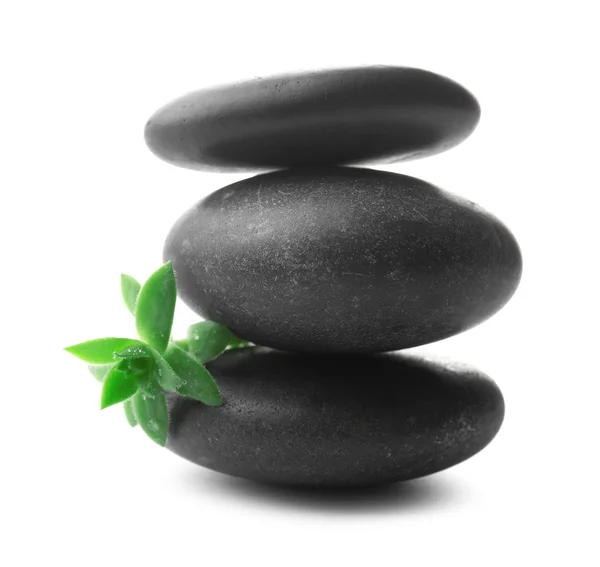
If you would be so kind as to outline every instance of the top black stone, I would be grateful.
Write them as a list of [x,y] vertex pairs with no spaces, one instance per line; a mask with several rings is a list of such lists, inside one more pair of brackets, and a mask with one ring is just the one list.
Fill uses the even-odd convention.
[[478,123],[480,111],[477,101],[465,88],[450,79],[424,70],[402,67],[373,66],[297,73],[264,78],[260,77],[243,82],[196,91],[175,100],[158,110],[147,123],[145,130],[146,143],[157,156],[172,164],[193,169],[227,172],[265,170],[292,167],[322,165],[388,163],[429,156],[456,146],[470,135]]

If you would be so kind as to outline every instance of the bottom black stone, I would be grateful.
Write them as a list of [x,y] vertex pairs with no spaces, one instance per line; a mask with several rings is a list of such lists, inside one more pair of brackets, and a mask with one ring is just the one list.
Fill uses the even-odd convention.
[[208,365],[223,395],[224,406],[214,408],[174,394],[169,401],[171,422],[167,447],[186,459],[219,472],[264,482],[292,485],[346,486],[383,484],[425,476],[445,469],[469,458],[485,447],[498,432],[505,414],[502,393],[491,379],[471,367],[395,353],[366,356],[292,354],[260,347],[229,351]]

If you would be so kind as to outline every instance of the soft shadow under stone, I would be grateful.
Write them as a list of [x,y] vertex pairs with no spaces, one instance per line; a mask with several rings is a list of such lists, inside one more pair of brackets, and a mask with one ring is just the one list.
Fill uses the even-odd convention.
[[301,355],[257,347],[229,351],[208,365],[223,395],[224,406],[213,408],[175,394],[169,399],[171,423],[167,447],[190,461],[223,473],[274,484],[322,487],[366,486],[391,483],[432,474],[466,460],[488,444],[500,428],[504,414],[503,396],[493,381],[473,368],[395,353],[378,355]]
[[254,505],[279,507],[321,512],[346,514],[351,513],[400,514],[426,510],[432,508],[438,509],[468,500],[468,490],[454,479],[448,480],[445,475],[441,475],[392,484],[363,487],[325,487],[285,486],[256,482],[224,475],[187,474],[185,478],[186,485],[191,489],[198,488],[204,491],[208,489],[213,494],[217,493],[220,498],[230,498],[239,503],[248,503]]

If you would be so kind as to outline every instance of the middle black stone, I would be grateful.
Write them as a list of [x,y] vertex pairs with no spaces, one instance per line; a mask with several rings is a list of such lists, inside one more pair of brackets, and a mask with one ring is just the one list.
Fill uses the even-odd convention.
[[164,259],[173,261],[180,297],[203,317],[221,323],[241,337],[262,345],[292,351],[373,353],[413,347],[446,338],[480,323],[498,311],[513,295],[521,276],[521,255],[513,235],[497,218],[469,201],[412,177],[365,169],[334,167],[317,169],[284,170],[243,180],[211,194],[186,213],[172,229],[165,246]]

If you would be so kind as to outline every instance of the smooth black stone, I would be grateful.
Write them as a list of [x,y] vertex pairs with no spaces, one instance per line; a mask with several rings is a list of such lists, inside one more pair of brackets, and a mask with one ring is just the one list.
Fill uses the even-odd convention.
[[472,368],[397,354],[363,356],[341,355],[300,355],[257,347],[228,352],[208,365],[223,395],[225,405],[213,408],[175,394],[170,400],[170,428],[167,446],[177,454],[195,463],[223,473],[264,482],[294,485],[324,485],[341,486],[382,484],[424,476],[443,470],[469,458],[486,446],[498,432],[504,416],[504,402],[501,392],[492,380]]
[[424,70],[402,67],[375,66],[298,73],[251,80],[197,91],[178,98],[157,111],[145,126],[146,145],[159,157],[172,164],[193,169],[224,171],[262,170],[312,165],[387,163],[429,156],[456,146],[470,135],[478,123],[480,108],[475,98],[459,84],[447,78]]
[[507,303],[518,285],[522,266],[519,248],[511,232],[496,218],[471,202],[412,177],[358,168],[284,170],[247,179],[214,192],[187,212],[174,226],[165,244],[164,259],[173,261],[180,297],[200,315],[230,327],[237,335],[261,345],[292,351],[369,353],[396,350],[421,345],[449,337],[484,321]]

